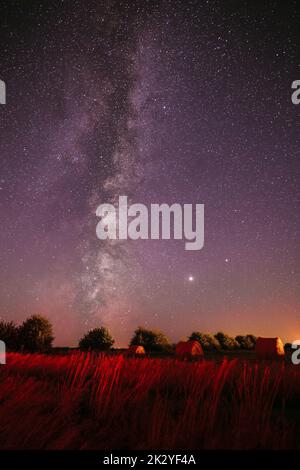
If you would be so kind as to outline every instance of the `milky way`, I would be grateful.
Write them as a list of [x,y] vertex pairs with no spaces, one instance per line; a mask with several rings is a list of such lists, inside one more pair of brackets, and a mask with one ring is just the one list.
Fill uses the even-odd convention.
[[[57,344],[74,345],[86,329],[101,324],[109,326],[119,345],[125,345],[137,325],[161,328],[175,341],[195,329],[210,332],[225,330],[233,334],[248,333],[283,336],[286,340],[300,337],[299,254],[299,108],[291,103],[291,83],[299,77],[299,9],[293,1],[285,8],[271,1],[255,8],[251,3],[178,1],[166,2],[57,2],[34,2],[26,8],[21,1],[2,8],[1,14],[0,77],[7,84],[7,105],[0,105],[1,217],[0,317],[17,321],[37,311],[47,315],[53,321]],[[185,252],[182,241],[99,241],[96,236],[96,208],[100,203],[117,201],[119,195],[127,195],[132,203],[205,203],[205,247],[199,252]]]

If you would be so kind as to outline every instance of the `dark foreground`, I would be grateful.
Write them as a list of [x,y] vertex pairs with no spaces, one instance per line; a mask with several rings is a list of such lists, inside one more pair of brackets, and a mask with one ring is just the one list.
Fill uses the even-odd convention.
[[121,355],[101,356],[77,353],[55,356],[8,354],[7,365],[0,366],[0,449],[121,449],[128,450],[151,449],[300,449],[300,367],[281,362],[257,362],[253,359],[229,357],[216,361],[212,359],[196,362],[184,362],[173,359],[146,358],[142,359],[125,358]]

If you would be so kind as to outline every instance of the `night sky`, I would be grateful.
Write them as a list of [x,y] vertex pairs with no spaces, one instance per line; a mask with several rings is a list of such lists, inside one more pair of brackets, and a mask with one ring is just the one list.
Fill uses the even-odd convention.
[[[95,325],[109,326],[117,345],[126,345],[137,325],[163,329],[173,342],[196,330],[215,333],[220,330],[233,334],[279,335],[285,340],[300,339],[299,243],[300,107],[291,103],[291,83],[300,78],[300,9],[296,2],[176,1],[148,2],[75,1],[28,1],[0,2],[0,77],[7,85],[7,105],[0,105],[1,205],[0,318],[19,322],[33,313],[43,313],[53,322],[57,345],[76,345],[80,336]],[[96,236],[96,208],[100,203],[117,201],[119,195],[127,195],[133,203],[205,203],[205,245],[201,251],[184,251],[184,241],[100,241]]]

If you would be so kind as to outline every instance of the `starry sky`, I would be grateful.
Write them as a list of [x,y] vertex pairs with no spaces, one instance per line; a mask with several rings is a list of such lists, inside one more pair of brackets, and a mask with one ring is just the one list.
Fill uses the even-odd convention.
[[[7,85],[7,104],[0,106],[1,205],[0,318],[19,322],[33,313],[43,313],[53,322],[57,345],[76,345],[82,334],[92,327],[104,325],[109,327],[119,346],[126,345],[137,325],[163,329],[173,342],[196,330],[215,333],[221,329],[231,334],[279,335],[286,341],[300,338],[299,246],[300,208],[299,118],[300,108],[291,103],[291,83],[300,77],[300,10],[297,2],[180,1],[61,1],[46,2],[18,0],[1,4],[0,25],[0,77]],[[127,195],[132,203],[205,203],[205,245],[201,251],[185,251],[182,240],[100,241],[96,236],[96,207],[103,202],[117,202],[119,195]]]

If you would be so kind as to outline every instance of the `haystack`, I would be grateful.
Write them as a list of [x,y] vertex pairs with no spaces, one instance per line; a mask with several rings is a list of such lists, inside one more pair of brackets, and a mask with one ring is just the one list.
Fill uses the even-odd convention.
[[179,358],[184,359],[198,358],[203,356],[204,355],[202,347],[198,341],[182,341],[177,344],[176,349],[176,354]]
[[285,353],[283,344],[282,340],[278,337],[272,338],[268,338],[258,337],[256,343],[255,350],[257,358],[262,359],[272,359],[283,358]]
[[140,356],[145,355],[145,350],[143,346],[137,345],[130,345],[126,353],[128,354],[126,355],[135,355]]

